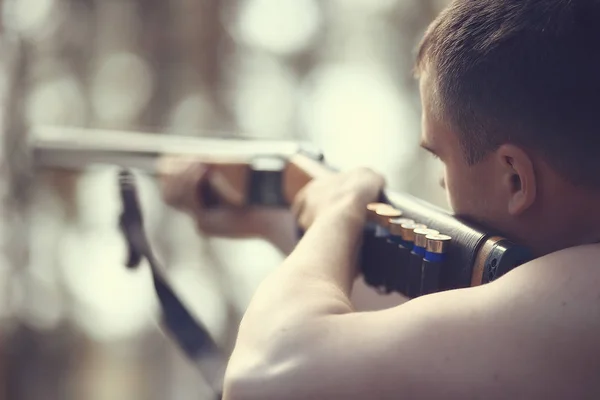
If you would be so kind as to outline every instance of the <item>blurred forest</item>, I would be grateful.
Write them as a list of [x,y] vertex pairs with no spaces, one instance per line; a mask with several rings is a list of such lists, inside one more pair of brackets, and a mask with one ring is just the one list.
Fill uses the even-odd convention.
[[[165,135],[232,136],[308,140],[321,147],[330,163],[341,169],[367,165],[385,174],[392,189],[407,191],[445,207],[445,199],[437,184],[437,165],[418,149],[420,114],[418,89],[411,73],[415,47],[426,27],[446,3],[441,0],[2,0],[0,99],[1,142],[0,185],[2,224],[0,231],[0,400],[116,400],[202,399],[209,395],[201,377],[156,325],[157,304],[147,267],[131,273],[123,267],[127,250],[117,227],[119,201],[115,184],[116,169],[110,166],[77,173],[32,170],[27,143],[28,126],[39,124],[142,131]],[[149,177],[140,182],[149,231],[169,269],[169,275],[182,297],[224,347],[231,348],[239,320],[257,285],[285,257],[269,244],[258,240],[235,240],[198,235],[190,218],[162,204],[157,184]],[[363,292],[361,301],[369,308],[391,306],[400,299]]]

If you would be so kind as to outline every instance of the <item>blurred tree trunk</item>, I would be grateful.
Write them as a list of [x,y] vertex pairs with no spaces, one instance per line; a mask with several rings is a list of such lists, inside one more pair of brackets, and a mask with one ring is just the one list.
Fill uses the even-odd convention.
[[134,0],[128,1],[135,1],[140,24],[139,52],[149,64],[153,73],[154,89],[149,103],[139,120],[141,126],[152,128],[153,131],[160,130],[164,127],[173,104],[173,100],[170,94],[170,83],[169,68],[175,53],[176,45],[173,41],[173,31],[178,23],[172,19],[172,2],[161,0],[148,0],[144,1]]
[[6,372],[8,400],[77,400],[70,395],[69,378],[73,365],[72,357],[76,354],[75,347],[76,341],[71,329],[64,327],[51,332],[41,333],[21,325],[8,339],[6,346],[7,368]]

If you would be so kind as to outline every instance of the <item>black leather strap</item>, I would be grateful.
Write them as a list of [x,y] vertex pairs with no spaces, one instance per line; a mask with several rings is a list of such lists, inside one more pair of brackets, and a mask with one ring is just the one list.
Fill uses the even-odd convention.
[[183,351],[198,367],[209,385],[215,393],[215,399],[221,399],[223,379],[226,365],[226,359],[204,325],[194,318],[175,293],[161,272],[162,269],[153,252],[146,236],[143,223],[143,217],[138,198],[137,189],[134,175],[129,170],[122,170],[119,175],[119,184],[123,210],[119,221],[121,229],[127,241],[129,252],[128,260],[126,264],[128,268],[137,268],[143,259],[147,260],[150,266],[155,289],[162,311],[162,322],[167,331]]

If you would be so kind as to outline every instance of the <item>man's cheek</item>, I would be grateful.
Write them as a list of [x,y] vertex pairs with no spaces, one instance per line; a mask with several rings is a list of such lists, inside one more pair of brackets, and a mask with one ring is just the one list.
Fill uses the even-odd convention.
[[450,207],[455,213],[457,208],[459,208],[460,194],[458,188],[456,188],[454,182],[448,174],[446,169],[443,169],[442,172],[440,182],[441,187],[443,188],[446,194],[447,202]]
[[469,216],[476,213],[477,201],[473,199],[472,193],[470,193],[468,187],[462,187],[451,180],[446,179],[446,193],[449,205],[454,214],[461,216]]
[[460,197],[459,199],[460,194],[458,194],[453,185],[451,181],[449,181],[445,180],[445,187],[444,187],[448,204],[451,210],[456,213],[460,207]]

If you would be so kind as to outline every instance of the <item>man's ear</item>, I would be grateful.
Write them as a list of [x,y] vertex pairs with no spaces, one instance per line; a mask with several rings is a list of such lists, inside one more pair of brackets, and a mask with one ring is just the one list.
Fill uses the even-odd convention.
[[509,214],[515,216],[524,213],[535,202],[537,193],[537,184],[535,171],[531,157],[522,148],[509,144],[500,146],[496,153],[500,166],[503,178],[503,186],[506,191],[508,201],[507,205]]

